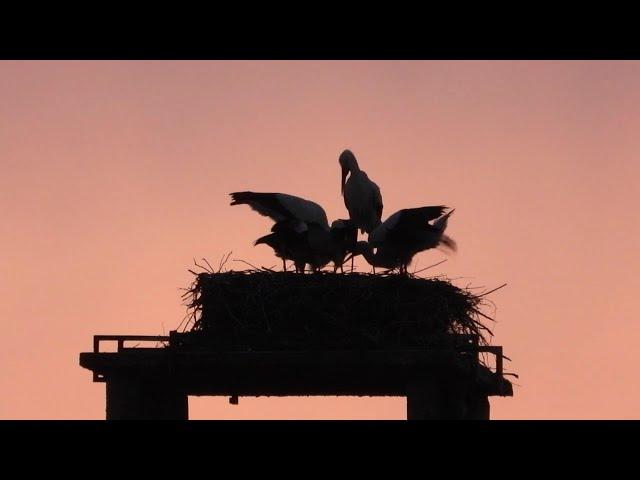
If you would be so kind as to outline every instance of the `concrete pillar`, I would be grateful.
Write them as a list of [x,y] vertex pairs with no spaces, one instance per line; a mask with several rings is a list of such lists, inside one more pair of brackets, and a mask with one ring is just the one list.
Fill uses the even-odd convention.
[[490,405],[488,397],[486,394],[474,393],[467,396],[467,413],[465,418],[471,420],[490,420]]
[[178,390],[168,381],[148,380],[143,378],[118,377],[106,379],[106,420],[188,420],[188,398],[187,394]]
[[463,384],[452,384],[439,378],[416,378],[407,384],[407,420],[419,420],[466,419],[469,413],[467,401],[467,393]]
[[442,389],[438,382],[435,379],[423,378],[411,380],[407,386],[407,420],[430,420],[441,419],[443,415],[443,403],[444,401]]

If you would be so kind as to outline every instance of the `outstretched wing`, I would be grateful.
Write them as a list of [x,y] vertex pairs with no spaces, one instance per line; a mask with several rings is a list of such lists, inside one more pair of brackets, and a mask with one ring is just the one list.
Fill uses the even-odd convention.
[[382,217],[383,209],[383,202],[381,193],[380,189],[376,184],[372,182],[374,187],[374,203],[376,210],[377,219],[380,221]]
[[328,223],[325,211],[320,205],[305,199],[291,195],[279,193],[234,192],[230,194],[232,200],[231,205],[246,204],[261,215],[266,216],[277,222],[288,220],[296,220],[308,223],[316,223],[328,229]]
[[395,213],[373,231],[369,236],[369,242],[373,245],[378,245],[384,242],[396,242],[401,244],[414,239],[419,232],[430,227],[429,221],[439,218],[447,207],[445,206],[429,206],[417,208],[404,209]]
[[256,193],[255,192],[235,192],[230,194],[232,200],[231,205],[245,204],[261,215],[266,216],[277,222],[293,218],[291,212],[284,207],[278,198],[277,193]]
[[398,222],[395,228],[416,228],[414,227],[422,226],[430,221],[441,217],[447,207],[445,206],[429,206],[425,207],[413,208],[401,210],[401,214],[398,219]]

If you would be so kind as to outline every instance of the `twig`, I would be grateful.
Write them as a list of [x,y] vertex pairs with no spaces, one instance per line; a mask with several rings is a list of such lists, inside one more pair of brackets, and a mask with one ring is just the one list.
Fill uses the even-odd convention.
[[478,295],[478,297],[482,297],[489,294],[494,292],[506,286],[508,284],[506,283],[505,283],[501,285],[500,286],[482,294]]
[[196,261],[194,257],[193,259],[194,263],[196,266],[209,273],[215,273],[212,271],[210,271],[205,267],[201,265],[199,265]]
[[219,266],[218,273],[220,273],[226,264],[229,258],[232,253],[232,251],[230,251],[226,256],[226,258],[223,254],[223,258],[222,258]]
[[211,272],[213,272],[213,268],[207,260],[207,259],[203,257],[202,259],[209,267]]
[[260,268],[255,266],[255,265],[250,264],[250,263],[240,259],[235,259],[232,261],[236,262],[240,262],[245,264],[251,267],[255,270],[260,270]]
[[418,272],[414,271],[413,274],[414,275],[415,275],[433,267],[437,266],[447,261],[449,259],[445,259],[441,261],[417,271]]

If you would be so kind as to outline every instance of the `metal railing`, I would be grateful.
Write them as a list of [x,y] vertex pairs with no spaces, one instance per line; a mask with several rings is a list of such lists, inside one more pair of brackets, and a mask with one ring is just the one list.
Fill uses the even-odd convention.
[[[121,352],[127,349],[125,346],[125,342],[129,341],[148,342],[168,342],[170,337],[168,336],[129,335],[94,335],[93,340],[93,353],[106,353],[100,351],[100,345],[104,342],[117,342],[117,352]],[[103,382],[105,381],[104,377],[96,372],[93,372],[93,382]]]
[[159,336],[137,335],[94,335],[93,340],[93,353],[100,353],[100,342],[113,341],[117,342],[117,351],[119,352],[125,349],[125,342],[129,341],[148,342],[168,342],[170,338],[169,336]]

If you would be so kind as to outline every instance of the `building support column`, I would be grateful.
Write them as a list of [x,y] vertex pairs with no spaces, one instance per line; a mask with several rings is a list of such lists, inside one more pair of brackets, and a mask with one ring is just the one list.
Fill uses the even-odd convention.
[[120,377],[107,378],[106,387],[106,420],[188,420],[188,396],[174,386],[170,380],[165,381],[149,380],[142,378]]
[[474,393],[476,394],[469,395],[467,401],[467,413],[465,418],[471,420],[490,420],[490,405],[488,395],[480,393]]
[[441,386],[434,378],[417,378],[410,381],[407,386],[407,420],[434,420],[443,418],[443,410],[444,396]]
[[[473,397],[473,401],[470,405],[468,394],[464,383],[452,383],[437,377],[425,377],[411,380],[407,386],[407,420],[459,420],[473,418],[484,415],[483,404],[480,398]],[[488,409],[486,413],[488,419]]]

